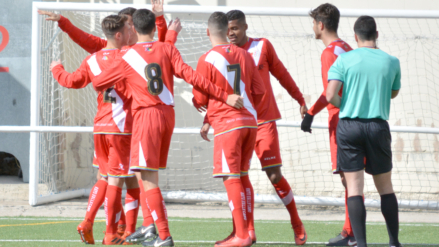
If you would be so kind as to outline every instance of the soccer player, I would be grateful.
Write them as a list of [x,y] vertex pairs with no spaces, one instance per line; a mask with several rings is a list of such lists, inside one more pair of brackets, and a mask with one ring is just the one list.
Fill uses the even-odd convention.
[[[391,137],[388,122],[390,107],[390,101],[397,96],[401,86],[401,74],[400,63],[398,59],[377,48],[376,40],[379,36],[374,18],[369,16],[359,16],[354,25],[355,39],[359,48],[350,52],[339,55],[337,59],[328,72],[328,84],[326,96],[328,102],[341,109],[339,115],[340,120],[337,129],[337,169],[344,172],[348,190],[348,200],[347,200],[349,215],[356,238],[358,247],[366,247],[366,212],[363,199],[364,177],[364,171],[373,176],[375,185],[381,198],[381,210],[386,222],[389,238],[389,247],[401,247],[398,238],[399,227],[398,212],[398,205],[391,181],[392,160],[391,143]],[[338,93],[342,87],[342,98]],[[363,164],[366,157],[366,165]]]
[[227,39],[228,27],[227,14],[220,12],[215,12],[209,17],[207,33],[214,48],[201,56],[198,62],[197,69],[201,74],[228,92],[242,95],[244,99],[244,108],[237,110],[232,108],[214,98],[210,97],[194,88],[194,102],[199,105],[207,106],[206,120],[201,132],[202,137],[208,141],[207,134],[211,123],[215,131],[214,148],[214,166],[213,177],[222,178],[227,192],[230,209],[232,213],[234,225],[234,232],[224,240],[216,242],[215,246],[252,246],[252,239],[249,235],[246,210],[253,210],[245,207],[246,198],[243,185],[243,180],[249,183],[248,171],[256,140],[257,128],[257,115],[255,106],[260,102],[265,92],[264,84],[258,72],[251,55],[246,51],[228,43]]
[[[307,239],[306,232],[298,214],[290,185],[283,176],[281,170],[282,163],[277,129],[275,120],[281,119],[281,115],[276,103],[272,88],[270,81],[270,72],[300,105],[300,115],[306,114],[307,108],[303,96],[293,79],[278,57],[271,43],[266,38],[249,38],[246,33],[248,27],[244,13],[239,10],[232,10],[227,13],[229,30],[228,37],[231,43],[246,50],[251,54],[261,76],[267,91],[263,98],[261,103],[257,105],[256,109],[258,116],[258,128],[255,149],[257,155],[261,163],[262,168],[273,185],[276,192],[286,207],[290,215],[291,224],[294,231],[296,244],[301,245],[305,243]],[[249,231],[253,241],[256,242],[256,236],[254,230],[253,212],[254,198],[253,189],[247,175],[243,180],[243,184],[247,199],[252,198],[246,202],[250,204],[248,214]]]
[[120,56],[112,65],[93,80],[93,85],[97,91],[103,91],[117,83],[124,82],[131,88],[133,97],[133,134],[131,144],[131,160],[130,169],[135,171],[137,178],[143,182],[141,188],[146,196],[146,200],[141,200],[142,208],[149,208],[158,229],[159,235],[155,240],[142,242],[143,246],[173,246],[173,241],[169,230],[165,204],[158,183],[158,170],[166,168],[167,158],[175,122],[173,89],[174,75],[180,78],[211,95],[219,100],[237,108],[241,108],[244,100],[238,95],[229,95],[196,72],[191,67],[184,63],[178,50],[172,45],[153,41],[155,30],[155,14],[146,9],[138,9],[133,16],[133,22],[139,42],[125,52],[121,52]]
[[[46,11],[39,10],[39,14],[49,16],[45,20],[57,21],[60,28],[69,35],[70,38],[84,49],[90,53],[98,52],[107,46],[107,40],[91,35],[74,26],[68,19],[58,14]],[[92,227],[94,220],[96,214],[103,202],[104,202],[107,184],[106,175],[106,171],[97,173],[98,181],[91,191],[89,198],[89,203],[87,209],[86,220],[77,227],[83,241],[85,237],[86,242],[94,242],[92,232]],[[157,25],[159,41],[166,42],[172,44],[176,42],[177,35],[181,30],[181,26],[178,18],[174,21],[171,20],[168,31],[166,26],[166,22],[163,16],[163,1],[157,0],[152,1],[152,10],[156,16],[155,24]],[[148,238],[152,237],[156,234],[154,226],[154,222],[147,208],[143,207],[142,210],[144,220],[143,225],[136,230],[135,233],[126,238],[127,241],[142,241]],[[128,15],[128,22],[133,28],[128,43],[129,46],[136,44],[137,40],[133,25],[132,16],[136,9],[129,7],[121,10],[118,15]],[[132,202],[128,196],[125,201],[129,211],[129,215],[137,217],[136,209],[138,210],[138,201],[134,200]],[[124,226],[125,216],[123,210],[119,224],[118,232],[123,235],[125,230]],[[93,161],[94,167],[100,167],[95,156]],[[146,201],[145,194],[140,194],[140,200]],[[127,229],[127,234],[133,232],[129,229]],[[100,175],[105,173],[105,178]],[[132,207],[132,205],[137,205],[136,207]],[[139,185],[142,186],[141,182]]]
[[[328,83],[328,71],[331,66],[336,60],[339,55],[352,50],[348,44],[339,38],[337,32],[340,16],[339,10],[333,4],[325,3],[312,10],[309,14],[313,19],[313,28],[316,39],[320,39],[326,47],[321,56],[321,69],[323,85],[324,89],[322,94],[312,107],[306,113],[301,125],[301,129],[306,132],[311,132],[311,126],[314,116],[326,107],[329,114],[328,122],[330,141],[330,147],[332,168],[333,174],[340,174],[342,184],[346,188],[346,184],[343,172],[337,169],[337,153],[336,130],[339,119],[339,108],[328,103],[326,99],[326,91]],[[354,235],[348,213],[347,196],[349,191],[345,190],[345,222],[341,233],[337,236],[329,240],[328,246],[352,246],[356,244]],[[341,96],[342,90],[339,93]]]
[[[94,122],[94,132],[95,154],[102,174],[102,169],[108,176],[108,185],[106,189],[105,204],[107,219],[106,233],[103,243],[109,245],[124,243],[123,236],[117,235],[117,224],[123,209],[121,204],[122,186],[126,177],[127,183],[127,205],[131,201],[138,201],[140,190],[133,173],[129,174],[129,160],[132,122],[131,108],[132,98],[125,85],[120,84],[98,93],[98,110]],[[107,38],[107,46],[100,51],[87,57],[82,63],[79,69],[71,74],[65,71],[62,65],[58,62],[52,62],[51,69],[54,77],[62,86],[70,88],[82,88],[86,86],[104,69],[109,66],[122,47],[128,43],[130,31],[127,15],[110,15],[102,20],[102,30]],[[84,243],[94,243],[93,237],[86,230],[92,231],[91,222],[86,221],[78,227]],[[126,234],[134,232],[137,216],[138,206],[134,211],[127,208],[127,221],[128,227]],[[103,203],[95,202],[99,206]]]

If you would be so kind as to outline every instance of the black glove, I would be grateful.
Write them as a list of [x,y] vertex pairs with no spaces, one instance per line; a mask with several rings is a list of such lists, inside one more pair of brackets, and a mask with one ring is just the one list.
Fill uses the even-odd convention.
[[304,118],[301,124],[301,129],[302,131],[312,133],[311,125],[312,125],[313,120],[314,116],[307,113],[306,113]]

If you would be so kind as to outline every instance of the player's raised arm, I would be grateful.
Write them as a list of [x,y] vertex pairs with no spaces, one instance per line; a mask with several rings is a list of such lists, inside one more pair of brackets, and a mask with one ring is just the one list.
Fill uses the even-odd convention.
[[151,10],[155,15],[156,19],[155,23],[157,28],[158,36],[158,40],[161,42],[165,42],[166,37],[168,29],[167,26],[166,21],[164,17],[163,2],[165,1],[159,0],[151,0]]
[[87,71],[86,64],[87,59],[85,59],[81,64],[81,65],[75,72],[71,73],[67,72],[64,68],[60,61],[52,61],[50,68],[55,79],[62,86],[68,88],[73,88],[77,89],[86,87],[91,81],[89,77]]
[[232,94],[230,96],[219,87],[215,85],[210,81],[205,78],[199,73],[193,70],[190,66],[183,62],[183,60],[178,50],[173,46],[169,46],[168,53],[174,70],[174,74],[178,77],[184,79],[186,82],[203,91],[223,102],[229,105],[238,109],[243,108],[243,99],[241,96]]
[[176,18],[174,22],[174,20],[171,20],[169,24],[168,31],[166,34],[165,42],[169,44],[173,45],[177,42],[177,38],[178,34],[182,29],[181,23],[179,19],[180,18]]
[[93,53],[99,51],[107,45],[107,41],[101,38],[87,33],[75,26],[66,18],[61,15],[48,11],[38,10],[38,14],[48,16],[45,20],[52,21],[57,21],[59,26],[61,30],[68,34],[71,39],[89,53]]

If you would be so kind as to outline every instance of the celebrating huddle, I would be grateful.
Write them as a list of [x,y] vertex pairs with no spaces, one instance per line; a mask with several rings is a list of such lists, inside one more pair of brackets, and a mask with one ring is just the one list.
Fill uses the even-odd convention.
[[[98,110],[94,120],[94,139],[95,151],[93,166],[99,169],[98,180],[91,191],[85,219],[77,228],[83,242],[94,245],[93,228],[94,218],[101,205],[105,204],[106,228],[103,245],[126,245],[140,243],[145,246],[173,246],[165,205],[159,186],[158,170],[166,169],[169,148],[175,124],[174,101],[174,75],[193,85],[193,105],[199,112],[207,111],[200,133],[204,140],[210,141],[207,134],[212,125],[214,132],[213,177],[223,179],[233,220],[233,232],[223,240],[215,242],[215,246],[250,246],[257,242],[254,224],[254,192],[248,173],[253,152],[255,151],[267,176],[289,213],[296,245],[305,245],[308,236],[297,211],[292,190],[281,171],[282,162],[276,123],[281,117],[270,82],[270,72],[299,104],[303,131],[311,132],[312,117],[324,108],[328,107],[331,159],[334,173],[339,173],[346,190],[346,220],[341,235],[329,240],[329,246],[365,245],[365,213],[362,193],[363,187],[354,183],[363,177],[358,173],[364,170],[376,177],[378,191],[387,202],[383,212],[388,226],[391,246],[398,246],[398,214],[394,213],[396,198],[390,183],[391,160],[390,135],[380,135],[379,145],[370,145],[376,133],[386,131],[390,98],[396,97],[400,84],[399,61],[376,48],[376,26],[372,17],[360,17],[354,28],[360,49],[350,52],[351,57],[341,55],[353,49],[338,37],[337,30],[340,15],[337,8],[330,4],[323,4],[309,13],[313,19],[316,38],[322,40],[326,47],[322,55],[322,78],[325,91],[309,111],[303,96],[290,74],[277,56],[272,44],[266,38],[249,38],[246,33],[248,27],[244,12],[234,9],[227,13],[215,12],[208,18],[207,33],[213,48],[200,57],[195,71],[184,62],[175,44],[182,26],[178,17],[167,26],[163,14],[163,1],[152,0],[152,10],[125,8],[116,15],[105,16],[101,24],[106,40],[86,33],[76,27],[65,17],[51,12],[40,11],[48,20],[57,21],[59,26],[75,42],[90,53],[75,72],[67,73],[59,60],[52,62],[50,69],[60,85],[69,88],[83,88],[91,83],[97,92]],[[362,101],[358,107],[354,99],[363,97],[346,95],[344,91],[355,93],[359,84],[348,60],[373,56],[374,64],[369,64],[368,72],[374,71],[375,64],[391,69],[392,73],[370,76],[382,90],[372,96],[370,102]],[[337,127],[339,116],[343,115],[343,128],[358,128],[358,133],[341,132]],[[143,215],[142,227],[136,228],[139,205]],[[124,209],[121,198],[124,182],[127,189]],[[366,86],[360,83],[361,90],[371,92],[376,85]],[[375,112],[362,105],[369,103],[378,108]],[[368,49],[357,56],[354,51]],[[389,97],[380,101],[380,93]],[[383,166],[376,165],[377,161],[385,161]],[[351,143],[361,137],[365,141]],[[153,40],[158,30],[158,41]],[[355,152],[349,151],[355,145]],[[376,106],[374,100],[381,102]],[[366,128],[369,134],[362,132]]]

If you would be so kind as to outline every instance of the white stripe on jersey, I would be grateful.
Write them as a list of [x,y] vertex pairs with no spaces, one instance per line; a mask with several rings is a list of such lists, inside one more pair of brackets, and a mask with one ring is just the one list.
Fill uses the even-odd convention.
[[[147,83],[147,81],[144,70],[148,64],[134,49],[130,49],[123,57],[123,58]],[[167,105],[171,105],[174,106],[174,98],[170,91],[168,89],[164,83],[163,86],[163,91],[158,95],[161,101]]]
[[346,51],[340,47],[339,46],[335,46],[334,49],[334,53],[337,57],[338,56],[341,54],[345,53]]
[[117,126],[121,133],[122,132],[123,134],[124,130],[125,123],[126,117],[126,113],[123,108],[123,101],[117,93],[114,88],[110,91],[109,96],[116,98],[116,103],[112,103],[112,114],[113,119]]
[[95,76],[99,75],[102,72],[98,64],[96,59],[96,55],[94,55],[88,59],[87,62],[89,66],[91,71],[94,75]]
[[256,67],[259,63],[260,58],[262,51],[263,43],[265,43],[261,40],[259,41],[252,41],[252,42],[248,50],[249,54],[250,52],[255,62]]
[[[235,71],[232,71],[228,72],[227,70],[227,66],[231,64],[219,53],[215,51],[211,51],[206,57],[205,61],[212,64],[224,77],[228,82],[231,87],[234,88]],[[244,106],[254,117],[257,122],[257,114],[250,101],[246,93],[245,89],[245,85],[243,81],[241,79],[240,84],[241,95],[244,99]]]

